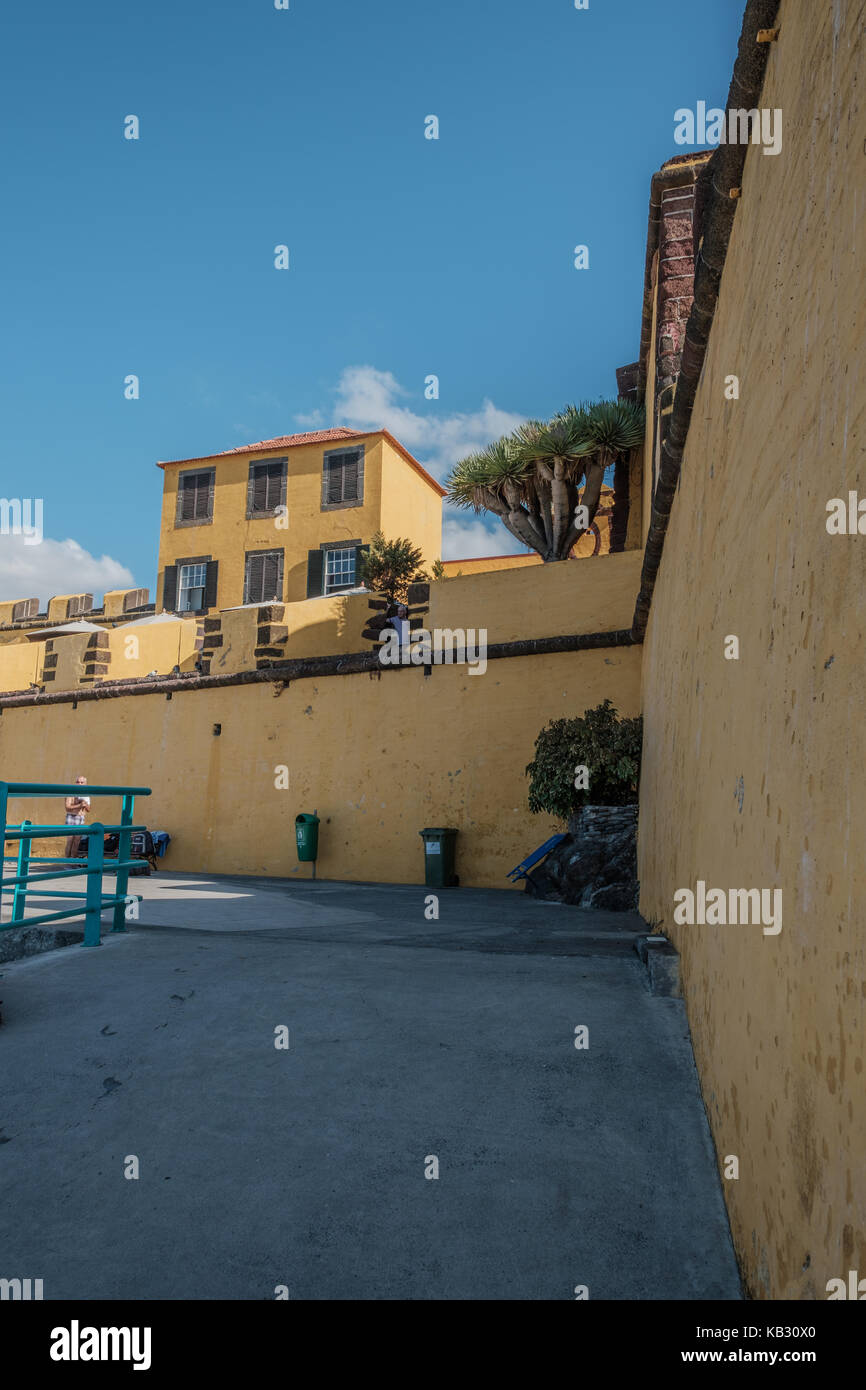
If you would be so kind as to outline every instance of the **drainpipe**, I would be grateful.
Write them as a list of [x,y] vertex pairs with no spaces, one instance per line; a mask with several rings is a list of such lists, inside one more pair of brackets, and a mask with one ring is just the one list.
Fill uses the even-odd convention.
[[[715,310],[738,198],[731,191],[740,189],[748,145],[724,143],[717,146],[707,167],[708,183],[707,205],[703,223],[703,236],[697,256],[694,281],[694,298],[686,329],[669,430],[662,447],[658,481],[653,498],[651,520],[645,548],[640,587],[633,618],[632,637],[637,642],[643,642],[674,496],[677,488],[691,415]],[[774,28],[781,0],[748,0],[725,110],[757,108],[760,99],[771,44],[757,41],[758,31]]]

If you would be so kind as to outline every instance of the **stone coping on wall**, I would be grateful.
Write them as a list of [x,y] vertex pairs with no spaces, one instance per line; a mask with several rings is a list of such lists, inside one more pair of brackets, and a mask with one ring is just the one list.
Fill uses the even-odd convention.
[[[368,673],[373,676],[417,669],[417,665],[394,666],[381,664],[377,653],[366,651],[350,654],[296,659],[275,663],[267,668],[208,675],[192,672],[187,675],[126,680],[67,690],[12,693],[0,696],[0,713],[5,709],[61,703],[71,703],[138,695],[163,694],[170,699],[174,694],[243,684],[272,683],[282,688],[294,680]],[[485,656],[488,661],[639,645],[628,628],[612,631],[523,639],[487,646]],[[433,666],[424,666],[425,673],[432,674]]]

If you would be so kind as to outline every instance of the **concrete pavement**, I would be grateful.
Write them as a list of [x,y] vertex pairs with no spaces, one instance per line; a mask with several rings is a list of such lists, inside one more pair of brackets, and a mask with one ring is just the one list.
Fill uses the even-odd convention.
[[[2,968],[3,1101],[0,1116],[0,1277],[43,1278],[45,1298],[272,1299],[281,1284],[293,1299],[572,1299],[583,1284],[592,1299],[739,1298],[739,1282],[681,1001],[652,996],[632,946],[642,919],[534,902],[520,893],[460,889],[441,892],[439,921],[424,918],[425,888],[159,875],[129,883],[147,896],[137,924],[93,951],[72,946]],[[589,1028],[587,1049],[573,1046],[580,1025]],[[279,1028],[288,1029],[289,1049],[274,1046]]]

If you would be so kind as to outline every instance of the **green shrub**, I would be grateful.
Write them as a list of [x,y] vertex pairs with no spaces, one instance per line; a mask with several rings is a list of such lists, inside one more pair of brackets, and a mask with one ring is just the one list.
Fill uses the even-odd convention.
[[[642,718],[620,719],[611,701],[607,699],[594,709],[586,711],[582,718],[553,720],[539,733],[535,745],[535,759],[525,768],[530,780],[528,803],[532,813],[548,813],[566,822],[584,804],[615,806],[636,802],[641,758]],[[575,787],[576,773],[579,766],[588,768],[588,788]]]
[[421,549],[414,546],[410,540],[403,538],[387,540],[380,530],[374,534],[368,551],[361,556],[359,578],[370,590],[394,601],[405,602],[410,583],[427,581],[428,577],[421,567],[423,557]]

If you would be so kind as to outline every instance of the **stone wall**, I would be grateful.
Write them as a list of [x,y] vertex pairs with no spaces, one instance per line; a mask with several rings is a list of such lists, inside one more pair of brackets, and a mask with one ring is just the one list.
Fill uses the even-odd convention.
[[624,911],[635,910],[638,900],[637,866],[636,855],[637,805],[619,807],[587,806],[569,821],[567,836],[529,876],[526,889],[534,895],[584,908]]

